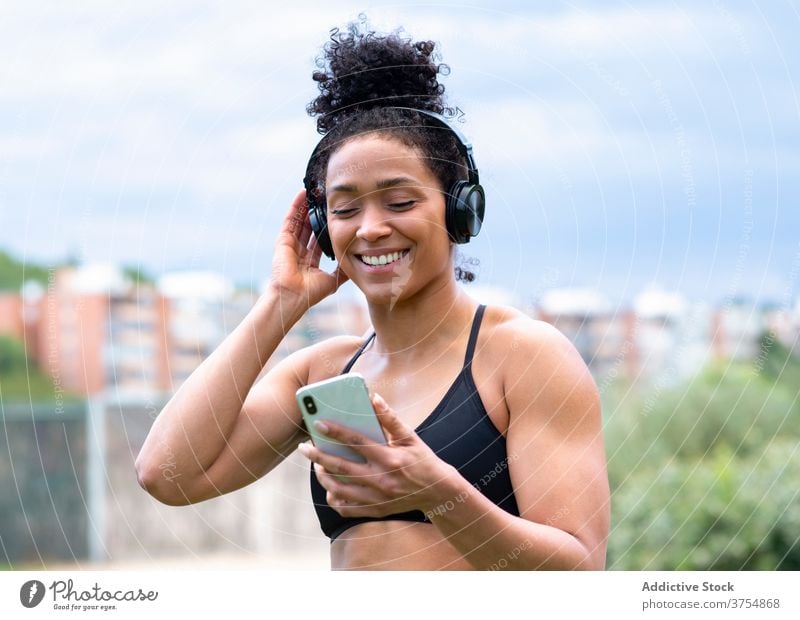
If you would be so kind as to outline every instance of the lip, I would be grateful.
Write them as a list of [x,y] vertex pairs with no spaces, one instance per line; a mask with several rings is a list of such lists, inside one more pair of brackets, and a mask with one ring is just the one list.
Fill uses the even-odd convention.
[[[395,268],[408,262],[410,254],[410,248],[389,248],[379,251],[372,250],[354,254],[355,260],[359,267],[367,273],[375,274],[384,273],[390,273],[394,272]],[[395,252],[406,252],[399,260],[383,265],[372,266],[365,263],[360,259],[360,256],[379,256],[385,254],[389,254]]]

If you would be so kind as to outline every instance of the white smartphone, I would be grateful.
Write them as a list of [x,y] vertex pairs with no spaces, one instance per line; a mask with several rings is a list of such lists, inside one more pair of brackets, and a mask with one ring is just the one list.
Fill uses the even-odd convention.
[[313,424],[317,421],[331,421],[359,432],[377,443],[387,444],[384,434],[372,405],[364,378],[358,373],[353,372],[311,384],[297,390],[296,397],[307,429],[315,446],[324,452],[360,463],[367,462],[360,454],[345,444],[320,434]]

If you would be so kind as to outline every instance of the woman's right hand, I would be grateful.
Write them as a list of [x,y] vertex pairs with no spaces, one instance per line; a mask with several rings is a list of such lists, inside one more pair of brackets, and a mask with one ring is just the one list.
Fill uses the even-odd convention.
[[318,268],[322,252],[317,240],[313,235],[308,214],[308,208],[305,190],[301,190],[295,197],[285,218],[277,240],[273,259],[271,285],[284,301],[293,301],[301,305],[304,311],[336,291],[338,287],[349,279],[339,266],[330,274]]

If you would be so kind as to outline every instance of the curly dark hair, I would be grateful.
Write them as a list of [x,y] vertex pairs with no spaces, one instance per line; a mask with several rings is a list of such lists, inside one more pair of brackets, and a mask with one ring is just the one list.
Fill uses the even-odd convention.
[[[366,16],[360,13],[358,21],[350,22],[344,32],[335,27],[316,62],[318,69],[312,76],[321,93],[306,108],[309,115],[317,117],[317,130],[324,135],[308,173],[313,183],[324,195],[327,166],[330,156],[350,138],[376,132],[385,134],[418,151],[439,182],[441,191],[446,192],[456,181],[468,178],[468,167],[452,133],[437,125],[426,116],[409,110],[399,110],[395,106],[431,111],[450,118],[464,116],[459,109],[445,106],[443,85],[438,82],[437,75],[449,75],[449,65],[435,62],[439,57],[435,42],[429,40],[413,42],[411,37],[401,35],[402,27],[384,36],[368,29]],[[472,282],[476,275],[458,266],[455,270],[458,280]]]

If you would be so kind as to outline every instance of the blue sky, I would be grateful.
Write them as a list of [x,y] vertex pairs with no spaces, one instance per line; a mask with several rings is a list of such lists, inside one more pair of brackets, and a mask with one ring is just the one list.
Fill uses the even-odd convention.
[[1,3],[0,21],[0,246],[22,259],[43,262],[62,259],[71,252],[86,260],[122,261],[156,274],[175,269],[212,269],[239,281],[261,281],[269,272],[276,227],[301,182],[307,157],[319,137],[303,107],[315,96],[314,59],[332,27],[343,26],[363,10],[379,31],[402,25],[411,36],[438,41],[451,73],[444,80],[450,102],[466,111],[462,129],[472,141],[489,202],[483,233],[462,251],[480,260],[479,282],[509,288],[524,301],[548,286],[597,287],[621,302],[651,283],[716,303],[736,294],[785,302],[800,291],[800,88],[800,10],[789,2],[723,2],[451,3],[404,5],[395,3],[157,2]]

